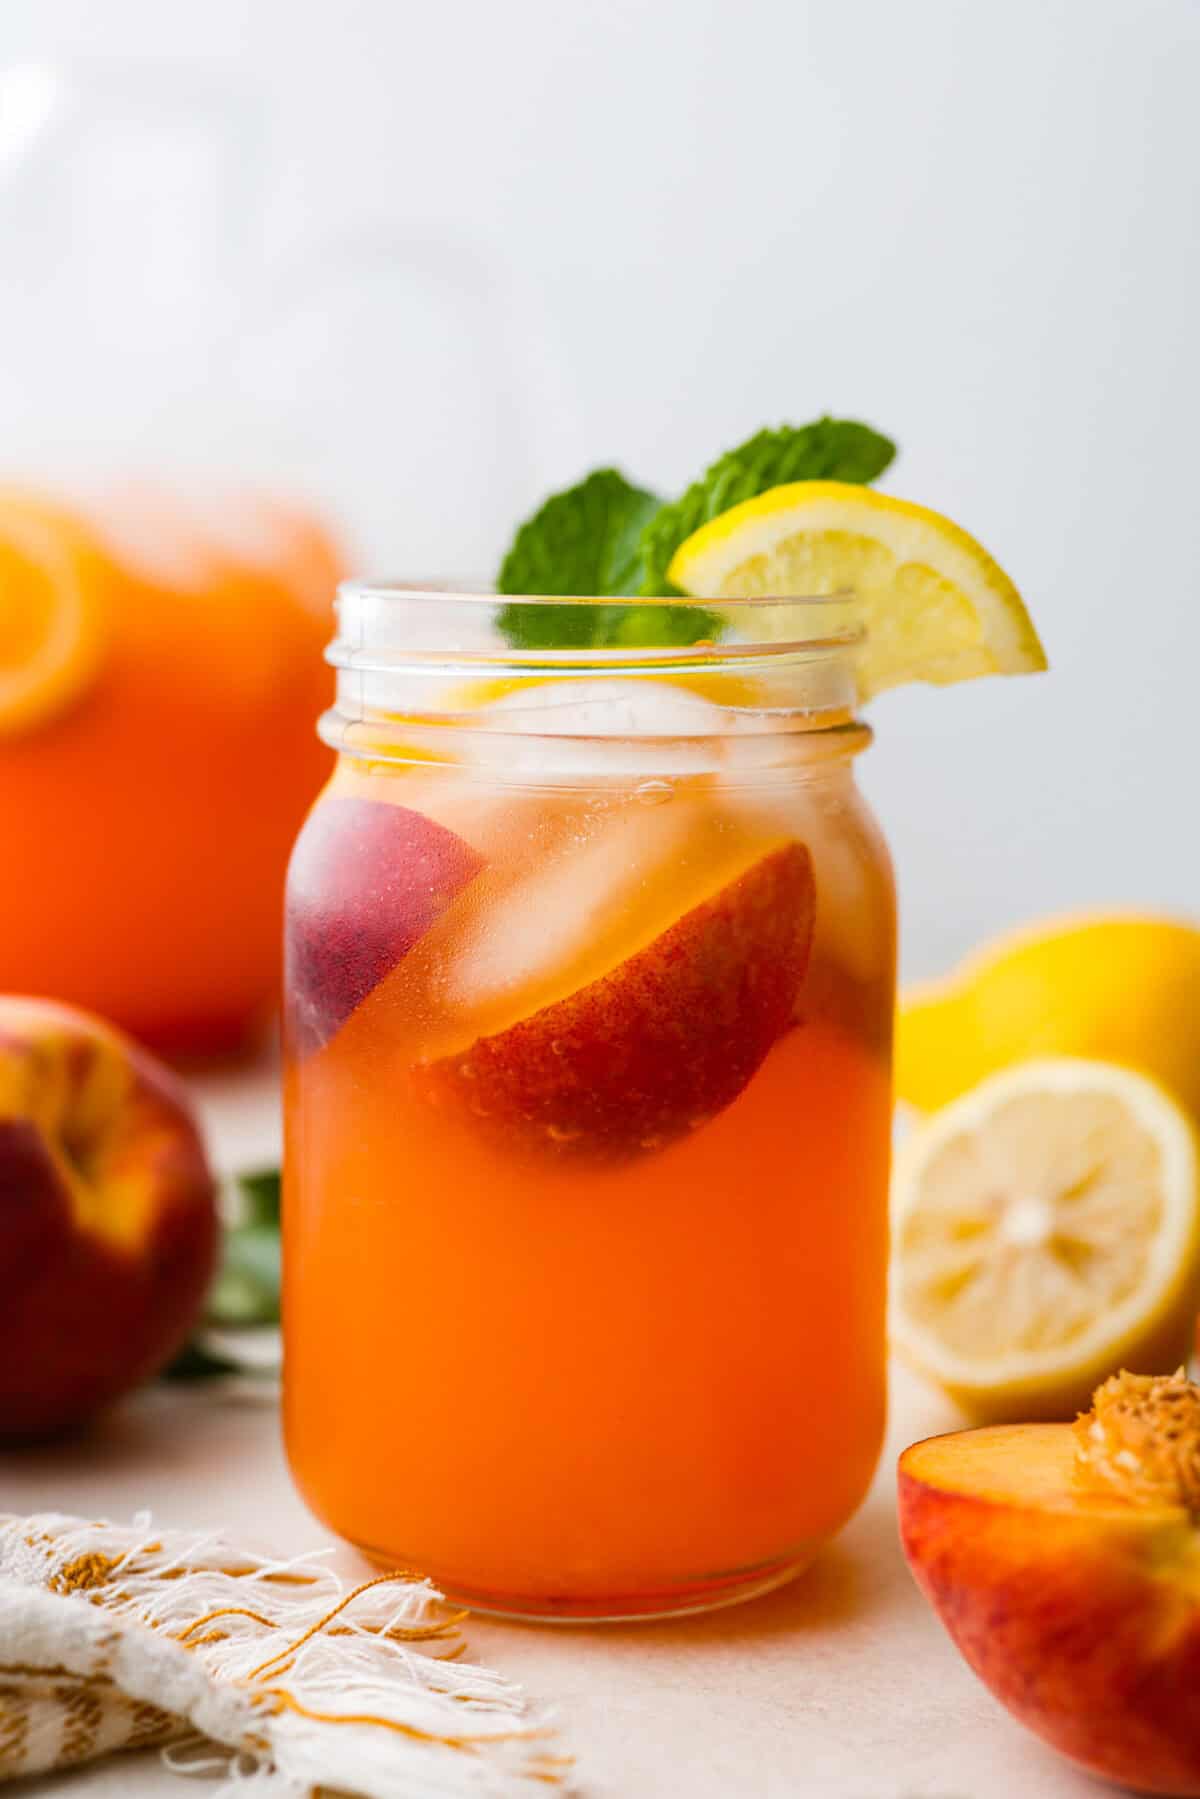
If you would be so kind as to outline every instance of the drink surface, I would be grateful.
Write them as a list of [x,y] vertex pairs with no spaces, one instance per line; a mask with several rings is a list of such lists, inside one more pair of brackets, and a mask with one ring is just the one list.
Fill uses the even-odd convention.
[[534,1615],[625,1615],[701,1606],[770,1583],[803,1565],[862,1499],[878,1453],[884,1409],[884,1310],[894,924],[887,855],[840,756],[740,774],[634,742],[606,742],[585,778],[566,753],[540,770],[510,753],[469,767],[342,762],[301,837],[291,871],[285,1235],[286,1425],[291,1464],[310,1503],[331,1525],[376,1556],[416,1565],[475,1603]]

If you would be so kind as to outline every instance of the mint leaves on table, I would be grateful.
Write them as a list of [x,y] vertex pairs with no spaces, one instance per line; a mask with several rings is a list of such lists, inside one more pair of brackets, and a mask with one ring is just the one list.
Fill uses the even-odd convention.
[[162,1372],[161,1378],[176,1383],[189,1383],[221,1378],[241,1373],[243,1366],[231,1358],[207,1347],[195,1335],[183,1347]]
[[[666,574],[676,548],[702,524],[759,493],[790,481],[828,479],[867,483],[883,472],[895,454],[895,444],[864,424],[825,417],[805,426],[763,430],[717,460],[677,501],[663,502],[613,468],[597,470],[574,486],[551,496],[519,529],[501,567],[497,585],[502,594],[666,598],[677,596]],[[723,620],[709,609],[691,603],[677,607],[527,606],[511,604],[501,609],[498,623],[512,646],[525,649],[684,645],[719,636]]]
[[280,1315],[281,1254],[280,1237],[280,1173],[274,1168],[237,1177],[238,1220],[225,1232],[217,1275],[206,1305],[206,1323],[231,1329],[277,1323]]
[[271,1168],[240,1174],[235,1180],[240,1200],[240,1210],[243,1222],[250,1225],[273,1225],[278,1228],[281,1220],[281,1172],[279,1168]]
[[235,1373],[262,1372],[261,1368],[239,1361],[224,1336],[217,1347],[207,1341],[207,1331],[233,1332],[278,1324],[280,1313],[281,1259],[280,1226],[280,1172],[275,1168],[243,1174],[233,1181],[229,1195],[233,1217],[224,1232],[218,1267],[201,1326],[164,1372],[164,1378],[176,1381],[196,1381]]

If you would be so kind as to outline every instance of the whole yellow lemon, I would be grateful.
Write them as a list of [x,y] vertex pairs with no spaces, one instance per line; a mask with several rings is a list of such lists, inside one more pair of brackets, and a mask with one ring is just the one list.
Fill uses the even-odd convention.
[[1002,937],[974,952],[945,978],[910,988],[902,997],[897,1032],[897,1096],[922,1111],[936,1110],[1002,1067],[1036,1056],[1077,1056],[1125,1064],[1153,1076],[1200,1118],[1200,928],[1182,919],[1131,914],[1082,915],[1045,921]]

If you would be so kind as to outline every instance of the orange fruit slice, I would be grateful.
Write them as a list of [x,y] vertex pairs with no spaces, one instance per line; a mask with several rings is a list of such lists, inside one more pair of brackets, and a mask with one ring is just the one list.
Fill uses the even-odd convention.
[[105,606],[96,558],[69,516],[19,496],[0,494],[0,737],[27,731],[60,714],[91,685],[102,663],[105,645]]

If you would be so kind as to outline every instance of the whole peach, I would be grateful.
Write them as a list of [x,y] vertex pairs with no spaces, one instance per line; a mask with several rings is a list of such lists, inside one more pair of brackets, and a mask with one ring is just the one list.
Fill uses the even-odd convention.
[[213,1271],[218,1230],[214,1182],[186,1093],[172,1075],[120,1033],[89,1015],[49,1001],[0,996],[0,1443],[48,1437],[81,1424],[101,1407],[158,1370],[181,1344],[197,1318]]

